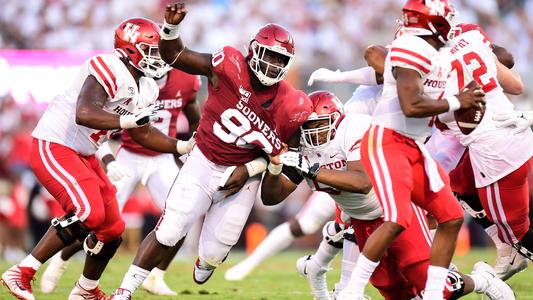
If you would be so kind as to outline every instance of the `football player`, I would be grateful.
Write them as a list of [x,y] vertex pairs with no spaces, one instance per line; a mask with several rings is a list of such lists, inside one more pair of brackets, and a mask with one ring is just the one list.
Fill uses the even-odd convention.
[[[106,165],[107,175],[117,189],[117,197],[119,208],[121,212],[127,200],[139,182],[145,185],[158,208],[163,211],[166,197],[171,185],[179,170],[172,154],[162,154],[146,148],[135,142],[129,133],[126,131],[121,134],[121,141],[115,158],[107,142],[100,147],[96,154],[99,159]],[[182,111],[187,119],[189,126],[189,137],[196,130],[200,116],[199,106],[196,100],[196,94],[201,85],[200,77],[188,74],[177,69],[173,69],[158,78],[154,78],[159,88],[159,94],[156,104],[161,108],[156,112],[159,120],[152,125],[165,134],[173,137],[177,136],[177,127],[178,117]],[[74,243],[52,258],[41,278],[40,286],[43,293],[51,293],[55,288],[60,278],[67,267],[69,258],[83,248],[80,243]],[[170,263],[177,252],[179,245],[177,245],[157,267],[153,269],[150,275],[143,283],[143,288],[156,295],[178,295],[164,282],[164,275]]]
[[260,28],[250,43],[247,57],[229,45],[212,54],[198,53],[185,47],[179,35],[179,26],[188,11],[183,3],[166,6],[164,25],[161,32],[160,46],[162,58],[172,66],[187,72],[206,76],[208,80],[208,96],[196,137],[196,145],[188,157],[169,193],[163,215],[154,231],[145,238],[119,289],[114,292],[111,299],[128,299],[168,250],[182,239],[200,214],[205,214],[199,245],[199,257],[196,261],[193,272],[193,280],[199,284],[205,283],[224,260],[232,247],[238,240],[253,205],[260,182],[260,175],[266,167],[266,160],[260,156],[265,154],[276,155],[285,149],[283,145],[298,131],[299,126],[306,120],[312,108],[306,94],[295,89],[284,79],[294,59],[294,40],[286,29],[276,24],[268,24]]
[[135,141],[148,148],[159,152],[184,154],[189,151],[194,141],[187,142],[170,138],[149,124],[157,119],[155,106],[151,105],[158,96],[158,88],[152,77],[160,76],[167,66],[159,55],[158,47],[159,27],[152,21],[140,18],[124,20],[115,31],[115,54],[103,54],[92,57],[83,64],[72,86],[65,93],[55,97],[46,110],[32,134],[34,138],[31,153],[31,167],[39,181],[61,205],[66,215],[52,220],[52,225],[38,244],[24,260],[3,273],[1,279],[10,292],[20,299],[35,299],[30,282],[41,265],[62,249],[78,240],[83,242],[83,247],[86,253],[86,261],[83,272],[67,299],[106,299],[99,287],[98,281],[108,262],[113,256],[122,241],[121,236],[124,229],[124,222],[120,216],[115,189],[104,172],[94,154],[100,145],[107,140],[109,134],[126,128]]
[[[280,162],[284,164],[282,177],[269,171],[263,180],[262,191],[262,199],[265,204],[276,204],[293,191],[298,183],[305,179],[310,186],[327,191],[332,197],[346,216],[339,220],[351,222],[359,248],[363,249],[369,236],[383,224],[383,211],[361,163],[361,140],[371,124],[371,116],[354,113],[345,116],[340,101],[332,94],[326,91],[318,91],[309,95],[314,107],[313,113],[302,127],[303,145],[300,153],[290,151],[280,155]],[[378,268],[371,278],[371,282],[386,299],[409,299],[420,296],[426,281],[425,275],[429,265],[430,248],[432,243],[424,212],[413,203],[412,207],[411,224],[393,242],[382,259]],[[449,282],[445,295],[446,299],[454,299],[474,291],[494,297],[503,293],[512,296],[512,291],[504,282],[494,277],[493,270],[483,262],[476,264],[473,275],[463,275],[456,272],[450,272],[446,275]],[[323,241],[317,254],[309,258],[300,259],[297,263],[298,270],[312,270],[319,268],[325,271],[334,255],[332,246]],[[327,290],[319,293],[315,286],[311,284],[315,299],[330,299]],[[340,299],[359,299],[341,291],[339,295]],[[413,184],[424,186],[430,184],[426,178]]]

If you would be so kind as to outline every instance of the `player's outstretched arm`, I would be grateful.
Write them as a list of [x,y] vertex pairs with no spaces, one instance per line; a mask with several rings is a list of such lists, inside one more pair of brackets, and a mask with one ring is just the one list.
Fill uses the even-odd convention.
[[142,127],[130,129],[128,131],[135,142],[151,150],[163,153],[173,153],[184,154],[189,152],[193,147],[195,143],[194,135],[190,140],[184,141],[173,138],[166,135],[156,128],[150,125],[147,125]]
[[212,84],[214,75],[211,69],[212,54],[200,53],[187,49],[184,45],[182,40],[179,36],[179,25],[187,14],[187,9],[184,3],[177,3],[175,4],[167,5],[165,9],[165,20],[160,34],[159,45],[160,54],[162,59],[171,66],[191,74],[202,75],[207,76]]
[[[280,203],[297,188],[297,184],[290,180],[285,174],[281,174],[282,169],[284,165],[276,165],[271,162],[269,165],[261,184],[261,199],[264,205],[270,206],[275,205]],[[297,173],[294,169],[292,173]],[[304,179],[301,177],[300,181]]]
[[379,45],[371,45],[365,50],[364,57],[368,65],[372,67],[375,71],[376,75],[376,80],[378,84],[383,83],[383,75],[384,71],[385,61],[388,51],[386,47]]
[[420,75],[417,71],[407,68],[395,67],[392,74],[396,77],[397,85],[397,91],[400,104],[402,111],[407,117],[418,118],[423,118],[444,113],[448,111],[454,111],[461,108],[465,109],[478,106],[484,103],[484,93],[479,86],[475,82],[470,86],[463,88],[458,95],[453,96],[443,101],[435,101],[424,94]]
[[500,84],[504,90],[504,92],[514,95],[521,95],[524,91],[524,85],[519,74],[511,70],[503,64],[497,59],[495,59],[497,70],[497,79]]
[[315,179],[316,181],[327,185],[339,190],[356,193],[368,194],[372,188],[371,180],[366,173],[365,169],[360,161],[348,161],[346,171],[326,169],[320,169]]

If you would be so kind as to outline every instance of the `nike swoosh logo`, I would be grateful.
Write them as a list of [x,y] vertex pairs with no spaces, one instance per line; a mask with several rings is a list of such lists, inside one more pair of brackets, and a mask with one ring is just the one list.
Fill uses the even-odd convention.
[[330,158],[333,158],[338,155],[336,154],[332,155],[330,155]]
[[23,291],[24,291],[28,290],[24,288],[19,285],[18,281],[15,281],[15,283],[18,288]]
[[514,263],[516,258],[516,254],[515,254],[512,259],[510,263],[509,263],[512,267]]

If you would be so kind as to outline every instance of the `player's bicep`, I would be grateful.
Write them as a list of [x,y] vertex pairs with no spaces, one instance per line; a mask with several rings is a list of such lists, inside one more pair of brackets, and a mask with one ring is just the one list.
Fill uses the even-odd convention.
[[183,109],[183,112],[187,119],[189,123],[190,131],[195,131],[198,126],[198,123],[200,119],[200,108],[195,96],[189,101]]
[[412,69],[401,67],[395,67],[393,70],[393,74],[396,79],[397,85],[397,92],[401,107],[403,111],[411,105],[418,100],[417,96],[421,95],[423,91],[420,74],[416,71]]
[[89,114],[95,110],[93,109],[102,109],[104,106],[108,98],[108,94],[104,88],[93,75],[89,75],[86,79],[81,89],[77,100],[76,111],[76,118],[82,117],[86,114]]
[[209,53],[200,53],[186,48],[180,53],[179,53],[175,61],[171,66],[193,75],[203,75],[209,78],[213,75],[211,62],[212,60],[212,55]]
[[524,85],[519,75],[508,68],[504,65],[495,57],[495,61],[497,72],[497,77],[498,81],[506,93],[514,95],[519,95],[523,93],[524,89]]

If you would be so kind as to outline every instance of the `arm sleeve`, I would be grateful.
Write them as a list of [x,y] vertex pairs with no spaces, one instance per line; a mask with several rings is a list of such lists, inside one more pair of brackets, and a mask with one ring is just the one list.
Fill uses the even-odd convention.
[[98,55],[93,57],[89,60],[88,70],[89,74],[94,76],[106,92],[111,99],[114,99],[116,95],[118,90],[118,86],[116,73],[113,67],[113,62],[110,57],[102,55]]

